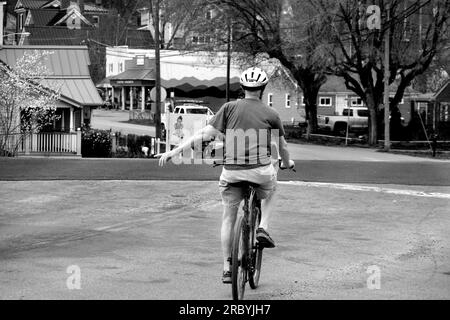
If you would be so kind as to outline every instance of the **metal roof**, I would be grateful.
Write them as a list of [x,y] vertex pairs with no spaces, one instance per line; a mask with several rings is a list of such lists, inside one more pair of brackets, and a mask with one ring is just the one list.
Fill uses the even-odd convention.
[[91,78],[88,67],[90,63],[87,47],[83,46],[5,46],[0,49],[0,60],[14,69],[17,60],[27,52],[32,52],[36,51],[40,52],[47,51],[52,52],[46,60],[46,65],[51,74],[46,80],[47,85],[54,84],[60,87],[62,96],[69,98],[75,106],[97,106],[103,103]]
[[60,94],[64,96],[69,98],[81,106],[95,106],[102,105],[103,102],[98,93],[98,92],[91,79],[57,79],[53,78],[47,80],[44,82],[47,86],[51,87],[55,86],[61,88]]
[[131,69],[116,75],[108,78],[111,80],[143,80],[154,81],[155,77],[154,70],[150,69]]
[[0,60],[4,61],[10,67],[14,68],[17,60],[25,54],[25,52],[32,53],[35,51],[42,52],[47,51],[52,52],[46,60],[46,65],[48,69],[54,77],[90,77],[89,68],[90,62],[87,47],[85,46],[3,46],[0,50]]

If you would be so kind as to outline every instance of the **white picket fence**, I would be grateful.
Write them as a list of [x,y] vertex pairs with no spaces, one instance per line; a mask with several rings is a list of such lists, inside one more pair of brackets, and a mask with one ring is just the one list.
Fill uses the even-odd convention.
[[81,156],[81,130],[71,133],[60,132],[44,133],[35,133],[23,135],[9,136],[9,144],[17,146],[18,147],[14,153],[19,156],[30,156],[34,155],[53,156]]

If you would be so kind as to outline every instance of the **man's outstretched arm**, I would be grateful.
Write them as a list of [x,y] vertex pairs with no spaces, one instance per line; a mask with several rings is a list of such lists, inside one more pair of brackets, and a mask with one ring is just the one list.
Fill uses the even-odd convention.
[[167,163],[170,159],[180,154],[184,150],[199,145],[201,146],[204,141],[210,141],[216,138],[220,133],[217,129],[210,125],[208,125],[197,132],[191,137],[181,144],[174,149],[160,155],[159,165],[162,166]]

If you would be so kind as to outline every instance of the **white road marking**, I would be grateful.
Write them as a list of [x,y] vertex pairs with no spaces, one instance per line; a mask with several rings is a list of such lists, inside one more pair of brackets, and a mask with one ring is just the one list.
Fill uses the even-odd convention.
[[351,184],[322,183],[318,182],[291,181],[290,181],[279,181],[278,184],[291,185],[306,187],[331,188],[341,190],[358,191],[375,192],[384,193],[417,197],[424,197],[446,199],[450,199],[450,194],[444,193],[431,193],[422,191],[410,190],[403,190],[399,189],[389,188]]

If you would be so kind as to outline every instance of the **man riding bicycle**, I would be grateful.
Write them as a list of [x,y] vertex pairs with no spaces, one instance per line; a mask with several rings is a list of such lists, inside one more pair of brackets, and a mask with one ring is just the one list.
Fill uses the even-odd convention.
[[220,177],[219,186],[221,192],[223,207],[223,215],[221,231],[221,239],[224,261],[222,279],[223,283],[231,283],[231,274],[230,267],[233,232],[239,206],[244,197],[243,190],[235,184],[241,181],[247,181],[258,185],[256,191],[262,206],[261,222],[257,231],[257,240],[262,247],[273,248],[276,244],[267,232],[269,219],[272,213],[277,180],[277,172],[271,161],[271,143],[273,138],[278,145],[280,158],[292,170],[296,164],[290,160],[284,129],[278,113],[264,104],[261,100],[265,88],[269,80],[267,74],[259,68],[253,67],[243,72],[240,79],[241,86],[245,93],[245,98],[224,104],[214,117],[210,120],[208,125],[185,142],[174,149],[162,155],[160,161],[160,165],[164,165],[169,159],[178,155],[185,149],[204,141],[210,141],[218,137],[225,136],[225,147],[224,156],[225,164]]

